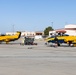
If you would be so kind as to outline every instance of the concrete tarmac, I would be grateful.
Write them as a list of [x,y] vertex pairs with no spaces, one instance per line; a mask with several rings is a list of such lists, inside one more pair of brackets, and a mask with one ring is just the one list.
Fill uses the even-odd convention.
[[26,45],[15,44],[11,43],[13,44],[1,44],[0,47],[0,75],[76,75],[76,47],[47,47],[46,44],[45,46],[43,41],[42,41],[35,41],[39,43],[38,44],[37,46],[35,45],[28,45],[30,46]]

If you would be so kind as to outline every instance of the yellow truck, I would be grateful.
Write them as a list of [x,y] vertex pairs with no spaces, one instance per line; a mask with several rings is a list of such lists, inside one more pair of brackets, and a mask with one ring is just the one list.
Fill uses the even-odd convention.
[[21,34],[21,32],[19,31],[17,31],[16,34],[12,35],[0,35],[0,43],[5,42],[7,43],[5,44],[7,44],[12,41],[18,40],[20,38]]

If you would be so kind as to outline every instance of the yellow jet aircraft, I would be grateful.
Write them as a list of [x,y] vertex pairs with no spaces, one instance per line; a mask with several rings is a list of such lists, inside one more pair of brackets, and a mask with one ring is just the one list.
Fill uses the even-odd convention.
[[0,43],[5,42],[7,43],[5,44],[7,44],[12,41],[18,40],[20,38],[21,34],[21,32],[17,31],[17,33],[13,35],[0,35]]

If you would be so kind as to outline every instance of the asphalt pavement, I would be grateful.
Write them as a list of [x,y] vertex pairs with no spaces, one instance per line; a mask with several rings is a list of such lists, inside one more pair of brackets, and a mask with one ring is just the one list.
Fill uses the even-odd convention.
[[44,41],[34,41],[39,44],[37,45],[20,45],[19,42],[17,43],[3,44],[5,43],[1,44],[0,45],[0,75],[76,75],[76,47],[50,47],[46,46]]

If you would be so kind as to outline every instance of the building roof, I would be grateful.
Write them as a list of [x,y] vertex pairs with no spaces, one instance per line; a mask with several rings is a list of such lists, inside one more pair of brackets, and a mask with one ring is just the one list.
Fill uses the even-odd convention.
[[66,31],[64,30],[56,30],[56,33],[59,33],[57,32],[62,33],[66,33]]
[[76,28],[76,25],[72,24],[68,24],[70,25],[66,25],[65,28]]

